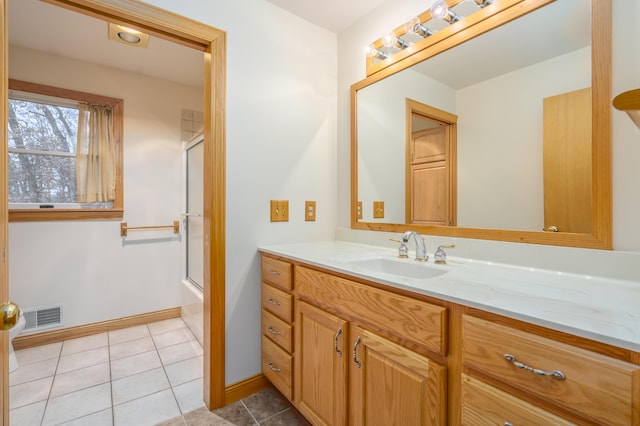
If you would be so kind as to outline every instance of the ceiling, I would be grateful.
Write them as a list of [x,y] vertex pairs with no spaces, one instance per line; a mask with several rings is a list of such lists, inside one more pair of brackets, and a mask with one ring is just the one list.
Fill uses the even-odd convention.
[[[201,88],[203,80],[203,56],[202,52],[152,36],[146,48],[138,48],[108,40],[108,24],[104,21],[36,0],[9,0],[9,44],[47,52],[65,57],[169,80]],[[531,14],[531,19],[519,19],[518,24],[529,22],[527,34],[537,34],[529,38],[534,45],[528,46],[512,42],[513,27],[509,26],[509,34],[495,30],[491,32],[491,37],[480,37],[472,42],[465,43],[464,66],[460,66],[461,60],[457,54],[463,47],[457,48],[455,56],[441,55],[420,65],[434,76],[439,73],[442,81],[451,87],[460,88],[491,75],[510,71],[506,67],[505,58],[510,59],[510,66],[522,66],[567,52],[590,44],[589,18],[590,12],[589,1],[579,0],[567,0],[554,3],[554,7],[564,7],[560,12],[552,12],[550,7],[543,8],[544,12]],[[273,4],[329,30],[338,32],[347,27],[359,18],[381,4],[385,0],[325,0],[321,1],[301,0],[266,0]],[[554,22],[558,22],[560,27],[568,36],[559,37],[549,29],[555,27]],[[492,61],[486,61],[487,52],[493,52]],[[470,64],[480,64],[474,67],[473,72],[469,72]],[[440,63],[447,64],[441,68]]]

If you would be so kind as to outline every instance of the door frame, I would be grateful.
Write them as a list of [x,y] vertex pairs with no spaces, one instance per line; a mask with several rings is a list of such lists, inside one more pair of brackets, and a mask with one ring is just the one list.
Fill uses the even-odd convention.
[[[204,52],[204,145],[204,293],[203,396],[206,406],[210,409],[221,407],[225,402],[225,216],[225,133],[226,73],[226,32],[168,11],[134,0],[41,0],[59,6],[100,19],[133,28]],[[0,174],[0,288],[0,301],[8,300],[8,238],[7,113],[6,108],[2,108],[0,156],[4,172]],[[3,36],[0,45],[0,66],[2,70],[2,81],[0,85],[0,97],[5,106],[8,101],[8,31],[7,0],[0,0],[0,30]],[[0,350],[3,355],[0,372],[0,408],[4,425],[9,422],[8,334],[3,332],[0,339]]]

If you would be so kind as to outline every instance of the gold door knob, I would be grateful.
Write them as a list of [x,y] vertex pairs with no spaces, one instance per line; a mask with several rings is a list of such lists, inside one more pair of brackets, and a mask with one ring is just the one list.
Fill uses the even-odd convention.
[[548,232],[557,232],[559,231],[557,227],[553,225],[549,226],[546,230]]
[[18,306],[11,302],[7,302],[0,305],[0,313],[2,316],[2,324],[0,330],[6,331],[9,330],[15,326],[18,320],[20,310]]

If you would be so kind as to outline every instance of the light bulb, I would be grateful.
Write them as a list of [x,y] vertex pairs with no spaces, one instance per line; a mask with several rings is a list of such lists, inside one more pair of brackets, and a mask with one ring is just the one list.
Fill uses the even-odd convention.
[[382,44],[386,47],[392,47],[396,45],[398,41],[398,39],[393,31],[390,32],[382,37]]
[[437,1],[433,3],[430,9],[431,16],[435,18],[445,19],[445,17],[447,17],[449,9],[445,1],[446,0],[437,0]]
[[378,51],[374,45],[375,44],[371,44],[367,46],[366,46],[364,50],[366,56],[370,58],[374,57],[378,55]]
[[410,19],[404,24],[404,29],[405,33],[417,33],[419,29],[420,25],[420,21],[418,17],[414,17]]

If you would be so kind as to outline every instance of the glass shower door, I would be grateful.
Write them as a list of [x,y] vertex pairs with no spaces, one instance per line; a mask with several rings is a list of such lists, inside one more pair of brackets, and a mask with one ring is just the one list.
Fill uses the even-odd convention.
[[186,254],[186,279],[201,290],[203,290],[203,234],[203,186],[204,182],[203,173],[204,146],[202,136],[189,143],[186,147],[186,211],[185,216]]

